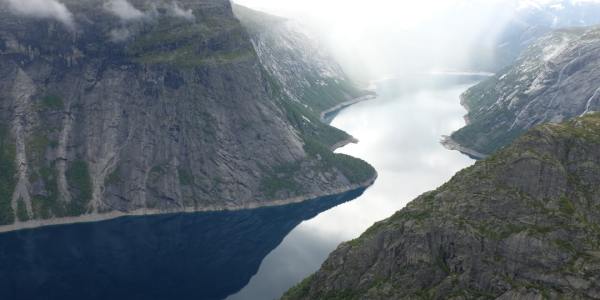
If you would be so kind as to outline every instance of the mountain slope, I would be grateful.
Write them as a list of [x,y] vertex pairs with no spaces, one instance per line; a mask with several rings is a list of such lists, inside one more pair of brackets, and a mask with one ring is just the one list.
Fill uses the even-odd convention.
[[332,108],[342,102],[370,94],[360,90],[356,87],[329,53],[318,43],[318,39],[314,37],[297,22],[273,16],[237,5],[233,5],[234,12],[246,29],[247,28],[260,60],[268,71],[281,82],[285,93],[292,99],[302,103],[317,113]]
[[245,31],[233,14],[229,0],[131,1],[126,15],[106,1],[96,0],[83,1],[65,0],[64,4],[72,16],[72,23],[43,16],[25,16],[7,3],[0,3],[0,101],[1,167],[4,180],[0,186],[0,224],[14,224],[14,228],[47,224],[58,218],[78,216],[230,209],[287,203],[354,188],[372,181],[376,171],[362,161],[329,152],[328,146],[304,134],[293,122],[299,117],[278,94],[277,85],[262,66]]
[[517,63],[489,79],[472,88],[462,95],[462,103],[469,111],[467,117],[468,125],[452,135],[452,139],[464,147],[486,154],[490,154],[513,140],[528,129],[538,124],[548,122],[558,122],[599,109],[600,105],[597,80],[600,76],[598,69],[600,62],[600,29],[578,29],[558,30],[540,39],[523,52]]
[[422,195],[389,219],[376,224],[356,240],[341,245],[322,266],[318,272],[287,293],[282,299],[599,299],[600,293],[600,114],[592,114],[566,123],[536,127],[509,147],[461,172],[439,189]]
[[[513,64],[518,58],[522,51],[534,43],[540,38],[555,30],[567,28],[591,26],[600,24],[600,5],[592,1],[581,1],[557,0],[556,1],[534,2],[527,3],[523,0],[497,38],[494,49],[489,49],[483,52],[483,57],[478,57],[473,62],[475,67],[488,69],[497,71]],[[486,55],[490,56],[486,61]]]

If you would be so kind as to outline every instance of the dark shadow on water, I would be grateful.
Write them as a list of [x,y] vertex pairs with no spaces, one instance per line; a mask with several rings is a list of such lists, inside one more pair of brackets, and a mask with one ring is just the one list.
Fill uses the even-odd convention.
[[341,195],[321,198],[294,205],[232,212],[219,212],[142,217],[128,217],[104,222],[51,227],[10,233],[0,235],[0,299],[221,299],[243,288],[257,271],[264,257],[276,247],[294,227],[324,211],[360,196],[365,190],[361,189]]

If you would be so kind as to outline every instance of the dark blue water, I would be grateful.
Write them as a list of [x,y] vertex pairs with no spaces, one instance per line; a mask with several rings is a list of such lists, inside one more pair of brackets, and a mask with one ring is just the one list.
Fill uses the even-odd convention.
[[265,256],[281,243],[285,236],[301,222],[312,218],[324,211],[362,195],[364,188],[341,195],[321,198],[294,205],[239,211],[122,218],[103,222],[60,226],[2,234],[0,236],[0,299],[222,299],[244,287],[257,271]]

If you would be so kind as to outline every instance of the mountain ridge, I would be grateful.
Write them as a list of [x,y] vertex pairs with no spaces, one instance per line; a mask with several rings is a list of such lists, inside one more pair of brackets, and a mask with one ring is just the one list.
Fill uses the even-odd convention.
[[140,212],[179,212],[252,207],[294,201],[371,184],[376,176],[375,170],[363,161],[331,152],[329,147],[349,135],[324,124],[312,127],[310,132],[299,127],[303,112],[282,96],[278,80],[265,71],[245,30],[234,16],[228,0],[181,1],[173,2],[139,0],[129,1],[133,17],[117,13],[102,0],[84,2],[69,0],[63,2],[73,17],[74,28],[66,27],[60,20],[19,15],[4,4],[0,5],[0,122],[2,138],[0,165],[7,179],[0,188],[0,223],[15,229],[49,223],[53,220],[129,214]]
[[472,149],[485,155],[489,155],[509,143],[529,128],[545,122],[560,122],[598,109],[597,88],[593,80],[598,77],[594,69],[599,60],[596,54],[600,42],[598,38],[599,28],[577,28],[557,30],[539,39],[524,51],[516,63],[500,72],[495,76],[471,88],[461,96],[461,103],[468,109],[467,125],[453,134],[451,138],[463,147]]

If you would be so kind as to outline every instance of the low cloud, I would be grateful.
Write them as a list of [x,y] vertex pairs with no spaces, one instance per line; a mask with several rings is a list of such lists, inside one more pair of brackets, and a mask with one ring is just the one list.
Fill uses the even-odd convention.
[[115,29],[111,30],[110,34],[110,40],[113,42],[117,42],[115,43],[126,41],[132,34],[130,30],[126,28],[117,28],[119,29]]
[[171,12],[174,16],[184,18],[190,20],[194,20],[195,17],[194,17],[192,9],[184,10],[186,9],[181,8],[177,2],[173,2],[171,5],[170,10]]
[[6,3],[11,11],[16,14],[19,15],[31,17],[56,19],[62,23],[70,29],[74,29],[74,22],[72,14],[65,5],[56,0],[0,0],[0,2]]
[[130,21],[140,19],[145,17],[152,18],[156,17],[158,14],[157,8],[161,7],[166,10],[166,14],[176,17],[192,20],[195,18],[191,9],[184,9],[176,2],[171,2],[170,6],[165,3],[152,5],[152,9],[148,11],[144,12],[138,9],[126,0],[110,0],[104,4],[104,8],[113,14],[126,21]]
[[107,10],[122,19],[128,21],[138,19],[144,17],[144,13],[136,8],[126,0],[111,0],[106,2],[104,6]]

